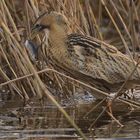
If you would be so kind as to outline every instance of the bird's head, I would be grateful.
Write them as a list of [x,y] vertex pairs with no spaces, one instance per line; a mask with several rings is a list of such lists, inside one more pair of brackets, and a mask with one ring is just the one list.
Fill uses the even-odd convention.
[[56,12],[52,12],[48,14],[46,13],[45,13],[38,18],[34,24],[34,27],[33,25],[31,36],[32,34],[32,38],[34,37],[40,32],[47,30],[47,31],[56,33],[57,32],[66,33],[67,31],[68,25],[67,27],[68,23],[67,18],[63,15],[60,13]]

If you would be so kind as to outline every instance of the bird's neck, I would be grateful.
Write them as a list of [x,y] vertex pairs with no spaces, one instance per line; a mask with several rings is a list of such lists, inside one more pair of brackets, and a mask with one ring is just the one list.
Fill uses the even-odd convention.
[[55,27],[50,31],[49,36],[49,40],[52,46],[50,46],[57,49],[57,50],[62,48],[65,49],[66,49],[65,45],[65,41],[67,37],[67,34],[66,33],[63,29]]
[[56,65],[62,67],[66,69],[72,68],[73,67],[72,64],[73,63],[72,60],[70,53],[69,55],[68,47],[66,43],[67,38],[67,34],[62,30],[61,30],[55,29],[57,30],[50,31],[49,36],[49,56]]

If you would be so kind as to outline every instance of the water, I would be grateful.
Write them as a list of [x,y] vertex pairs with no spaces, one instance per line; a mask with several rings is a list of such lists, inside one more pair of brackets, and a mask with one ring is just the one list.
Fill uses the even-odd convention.
[[[68,140],[80,140],[81,138],[73,127],[69,124],[65,118],[59,111],[55,106],[46,99],[43,104],[35,98],[24,107],[24,102],[17,97],[15,97],[11,99],[9,98],[5,99],[3,98],[0,103],[0,139],[9,140]],[[63,107],[81,129],[88,138],[90,140],[94,138],[98,140],[107,138],[111,140],[118,138],[140,139],[140,109],[134,109],[128,106],[121,103],[117,102],[113,104],[113,114],[120,122],[125,127],[120,127],[115,121],[111,119],[107,113],[104,113],[102,117],[98,119],[98,120],[92,128],[90,128],[91,125],[95,120],[101,112],[106,105],[106,102],[97,108],[91,113],[85,117],[86,113],[94,106],[99,103],[93,96],[89,94],[90,95],[78,95],[71,99],[62,100],[61,103]],[[139,91],[136,95],[136,97],[139,97]]]

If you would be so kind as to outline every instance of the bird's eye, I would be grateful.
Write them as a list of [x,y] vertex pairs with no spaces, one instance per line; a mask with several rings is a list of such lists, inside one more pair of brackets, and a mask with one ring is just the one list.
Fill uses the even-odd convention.
[[66,21],[65,23],[64,21],[64,25],[67,25]]
[[40,32],[41,31],[47,28],[47,29],[51,28],[47,25],[37,24],[35,26],[36,30],[37,28]]
[[41,26],[38,24],[37,23],[35,27],[38,28]]

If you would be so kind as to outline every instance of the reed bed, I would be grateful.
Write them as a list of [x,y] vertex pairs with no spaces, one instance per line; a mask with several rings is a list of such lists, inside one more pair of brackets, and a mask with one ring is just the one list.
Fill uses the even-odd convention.
[[[98,90],[88,85],[59,72],[48,66],[42,67],[38,67],[38,63],[32,61],[25,47],[25,41],[30,38],[31,29],[36,18],[40,15],[45,12],[56,11],[63,13],[68,19],[70,28],[72,32],[76,32],[93,36],[101,40],[111,44],[115,46],[123,53],[138,61],[139,56],[138,56],[140,40],[140,0],[117,0],[119,1],[113,0],[19,0],[1,0],[0,3],[0,88],[4,88],[9,90],[14,95],[20,95],[21,99],[26,101],[34,97],[41,98],[46,95],[60,110],[71,123],[79,132],[82,136],[86,139],[82,133],[55,99],[52,94],[62,94],[64,98],[70,96],[76,92],[79,88],[83,90],[98,91],[101,95],[109,96],[109,94]],[[37,39],[38,45],[42,42],[39,36]],[[135,107],[140,105],[133,104]],[[120,98],[119,100],[123,102]]]

